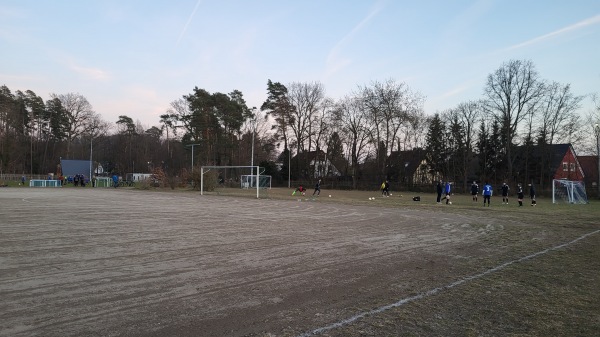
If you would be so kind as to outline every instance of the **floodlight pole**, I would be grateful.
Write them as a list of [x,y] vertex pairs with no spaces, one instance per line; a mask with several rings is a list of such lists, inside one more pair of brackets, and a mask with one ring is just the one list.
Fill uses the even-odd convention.
[[190,144],[186,145],[186,147],[190,147],[191,145],[192,151],[191,162],[192,166],[191,170],[192,174],[194,170],[194,147],[199,145],[201,144]]
[[594,127],[595,134],[596,138],[597,155],[598,163],[598,174],[596,180],[598,197],[600,200],[600,124],[596,123]]
[[[252,123],[253,127],[252,132],[252,141],[251,158],[251,162],[252,170],[254,169],[254,143],[256,128],[256,122],[257,124],[256,116],[254,116],[254,119]],[[252,174],[254,172],[251,172],[251,173]]]
[[91,136],[90,139],[90,160],[89,175],[90,183],[92,180],[92,175],[93,157],[93,145],[92,147],[93,141],[93,136]]

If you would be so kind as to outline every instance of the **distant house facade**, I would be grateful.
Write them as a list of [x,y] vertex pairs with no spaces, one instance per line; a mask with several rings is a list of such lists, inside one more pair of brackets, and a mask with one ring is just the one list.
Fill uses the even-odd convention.
[[579,161],[571,144],[560,144],[556,146],[557,153],[555,154],[556,158],[563,156],[558,162],[555,162],[553,166],[556,167],[554,174],[554,179],[562,179],[582,181],[584,180],[585,176],[584,172]]
[[405,151],[393,151],[388,158],[388,167],[387,174],[389,179],[408,185],[430,185],[439,179],[440,174],[430,170],[426,158],[426,153],[424,149],[417,148],[417,149]]
[[309,151],[300,153],[292,158],[292,166],[293,168],[297,162],[299,172],[297,173],[303,177],[309,178],[332,177],[341,176],[341,173],[327,156],[327,154],[321,150],[317,151]]
[[548,144],[528,147],[524,146],[517,148],[518,154],[515,161],[514,170],[517,175],[519,182],[525,183],[532,182],[543,187],[550,187],[553,179],[561,179],[583,181],[585,178],[585,174],[582,168],[577,155],[571,144]]
[[578,160],[584,173],[584,180],[586,188],[588,195],[588,197],[594,195],[598,195],[598,186],[599,182],[598,169],[598,156],[579,156]]

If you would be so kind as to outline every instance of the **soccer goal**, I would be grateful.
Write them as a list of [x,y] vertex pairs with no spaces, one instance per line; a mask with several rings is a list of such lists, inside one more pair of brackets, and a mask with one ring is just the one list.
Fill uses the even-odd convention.
[[271,189],[271,185],[272,177],[269,175],[262,175],[266,168],[262,168],[258,175],[241,175],[240,183],[240,187],[247,189],[251,188],[255,188],[258,181],[258,183],[260,188],[267,189]]
[[[254,181],[252,188],[256,188],[256,198],[260,198],[261,176],[259,173],[260,167],[258,166],[201,166],[201,173],[200,190],[202,195],[207,191],[219,190],[223,191],[228,187],[235,187],[239,190],[238,185],[243,187],[243,183],[241,182],[242,172],[252,174],[245,175],[248,183]],[[256,181],[260,182],[256,185]]]
[[553,180],[553,186],[552,191],[553,199],[553,203],[557,203],[562,202],[572,204],[587,204],[588,200],[586,192],[584,183],[581,181],[559,180]]

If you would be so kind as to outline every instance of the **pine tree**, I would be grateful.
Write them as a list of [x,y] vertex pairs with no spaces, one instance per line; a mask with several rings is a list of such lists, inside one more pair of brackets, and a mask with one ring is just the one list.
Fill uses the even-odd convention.
[[448,174],[448,162],[446,142],[447,137],[444,123],[441,121],[439,114],[435,114],[430,123],[426,137],[426,156],[430,172],[435,174],[437,173],[444,177]]

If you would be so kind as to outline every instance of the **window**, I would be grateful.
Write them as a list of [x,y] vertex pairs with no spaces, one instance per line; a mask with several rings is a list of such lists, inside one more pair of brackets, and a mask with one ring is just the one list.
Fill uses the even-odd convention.
[[573,171],[574,173],[575,169],[575,163],[570,163],[570,171]]
[[562,164],[563,168],[563,171],[568,171],[568,164],[567,162],[563,162]]

